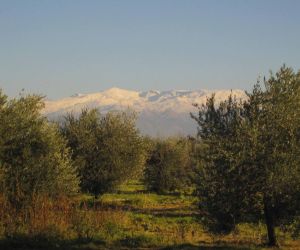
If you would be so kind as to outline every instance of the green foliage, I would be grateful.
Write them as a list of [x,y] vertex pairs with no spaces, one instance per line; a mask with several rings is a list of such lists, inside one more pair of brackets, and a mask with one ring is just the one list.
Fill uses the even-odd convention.
[[282,67],[276,75],[271,74],[270,78],[264,81],[264,90],[259,84],[255,85],[253,92],[248,94],[249,99],[243,104],[230,97],[217,108],[214,102],[214,97],[209,98],[206,104],[200,107],[198,117],[192,116],[199,123],[199,136],[203,149],[199,157],[202,164],[199,173],[198,193],[201,198],[201,208],[209,214],[207,221],[211,228],[221,232],[233,231],[237,222],[259,219],[264,214],[268,230],[270,244],[275,246],[276,240],[274,226],[288,223],[300,210],[299,196],[300,190],[300,121],[300,74],[293,72],[291,68]]
[[157,242],[157,239],[152,236],[153,235],[149,236],[146,234],[139,234],[141,235],[133,236],[128,236],[124,238],[126,239],[121,240],[122,245],[132,248],[143,247],[148,247],[155,246]]
[[199,125],[199,135],[201,139],[202,149],[199,156],[201,163],[199,170],[199,177],[197,190],[200,198],[200,209],[208,212],[209,216],[204,218],[211,230],[218,232],[228,232],[232,230],[240,217],[241,209],[249,207],[244,202],[251,204],[251,201],[247,201],[248,195],[241,184],[242,180],[237,179],[241,176],[239,173],[240,169],[231,167],[235,159],[233,156],[239,152],[238,143],[240,139],[236,129],[242,120],[242,109],[235,99],[231,97],[217,108],[215,104],[214,95],[207,100],[206,105],[199,107],[199,116],[195,118]]
[[83,240],[90,241],[95,238],[95,234],[100,230],[100,226],[101,226],[100,222],[94,211],[87,211],[83,210],[81,211],[77,211],[75,212],[75,216],[72,216],[71,219],[72,229],[76,232],[78,239]]
[[144,180],[146,185],[149,190],[154,191],[161,194],[171,192],[181,192],[186,190],[190,187],[192,168],[190,153],[191,148],[189,141],[183,138],[171,138],[166,140],[158,140],[154,141],[150,155],[146,165]]
[[78,119],[71,114],[67,116],[63,125],[62,130],[63,135],[67,138],[68,144],[71,148],[73,153],[73,158],[79,169],[81,181],[81,187],[83,191],[88,191],[96,196],[115,189],[120,184],[132,178],[139,176],[143,170],[143,168],[146,157],[145,143],[135,126],[135,117],[133,113],[117,112],[113,112],[102,115],[96,110],[83,110]]
[[[122,185],[117,193],[111,193],[103,195],[100,202],[91,196],[84,195],[68,199],[61,197],[57,200],[46,197],[40,197],[30,206],[20,212],[13,209],[0,197],[0,249],[90,249],[155,248],[181,249],[185,245],[197,249],[207,248],[212,249],[260,249],[265,239],[266,231],[265,226],[260,223],[246,223],[238,224],[236,228],[230,235],[218,235],[205,232],[202,224],[197,220],[199,213],[197,206],[197,197],[187,196],[161,195],[140,192],[142,187],[140,183]],[[291,240],[290,233],[279,227],[277,231],[282,249],[299,249],[299,240]],[[147,204],[134,203],[142,196],[146,196]],[[95,202],[89,206],[89,202]]]
[[36,194],[42,194],[50,196],[69,195],[76,193],[78,189],[78,180],[75,168],[71,166],[71,159],[64,139],[60,136],[58,128],[54,124],[49,124],[45,118],[40,115],[40,111],[43,106],[42,97],[33,95],[25,96],[21,96],[17,99],[7,100],[7,98],[0,93],[0,172],[1,190],[15,206],[23,206],[25,201],[30,201]]

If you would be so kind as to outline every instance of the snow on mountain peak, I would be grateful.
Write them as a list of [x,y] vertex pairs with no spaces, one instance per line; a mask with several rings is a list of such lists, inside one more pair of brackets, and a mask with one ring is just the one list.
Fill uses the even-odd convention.
[[83,97],[84,95],[85,94],[77,93],[70,96],[73,97]]
[[135,96],[139,93],[135,91],[132,91],[128,90],[115,87],[113,87],[111,88],[101,92],[104,96],[105,95],[117,98],[118,97]]
[[164,136],[178,134],[195,134],[197,125],[190,117],[189,113],[198,111],[192,104],[196,103],[201,104],[206,103],[207,97],[215,93],[216,104],[224,100],[231,94],[238,99],[246,99],[246,93],[242,90],[198,90],[194,91],[184,90],[177,90],[163,91],[153,90],[141,92],[117,88],[114,87],[101,92],[88,94],[77,94],[70,97],[54,101],[45,101],[45,108],[42,112],[50,119],[57,119],[68,112],[78,113],[84,108],[96,108],[103,112],[114,110],[124,110],[130,108],[138,112],[139,116],[137,124],[142,133],[155,136],[160,135]]

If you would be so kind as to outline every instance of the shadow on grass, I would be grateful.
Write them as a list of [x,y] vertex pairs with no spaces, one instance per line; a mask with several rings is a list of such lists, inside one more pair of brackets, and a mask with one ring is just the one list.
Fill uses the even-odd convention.
[[38,238],[18,237],[13,239],[0,240],[0,249],[11,250],[37,250],[41,249],[52,250],[56,249],[71,250],[94,250],[109,249],[105,246],[105,242],[98,240],[89,241],[87,240],[71,240],[67,241],[55,240],[56,239],[50,240],[48,239]]
[[121,194],[128,195],[133,194],[131,195],[140,194],[149,194],[149,191],[148,190],[144,190],[140,189],[142,190],[119,190],[115,191],[115,194]]
[[153,249],[162,250],[227,250],[250,250],[259,249],[259,247],[239,246],[235,246],[223,244],[219,245],[210,245],[203,243],[199,245],[187,244],[175,245],[164,247],[154,246],[149,242],[144,242],[145,238],[127,238],[118,242],[118,244],[107,245],[105,242],[98,240],[87,241],[83,240],[64,241],[54,240],[44,240],[40,238],[37,239],[21,237],[17,239],[0,240],[0,249],[7,250],[37,250],[41,249],[52,250],[56,249],[57,250],[97,250],[120,249],[126,249],[155,250]]
[[133,205],[129,204],[115,204],[103,203],[99,203],[97,207],[98,210],[108,211],[115,210],[129,211],[141,214],[157,216],[158,217],[179,217],[190,216],[194,217],[199,216],[200,213],[196,210],[191,210],[190,208],[186,207],[163,208],[138,208]]
[[250,247],[236,246],[216,245],[202,245],[198,246],[190,244],[183,244],[181,245],[176,245],[163,248],[160,249],[163,250],[215,250],[248,250],[259,249],[257,248]]

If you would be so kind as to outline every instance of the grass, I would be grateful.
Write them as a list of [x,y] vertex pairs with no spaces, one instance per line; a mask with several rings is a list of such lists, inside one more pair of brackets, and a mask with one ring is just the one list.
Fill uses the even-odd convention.
[[[7,216],[2,215],[0,223],[0,236],[2,233],[2,240],[0,244],[0,249],[39,249],[43,248],[50,249],[123,249],[184,249],[188,250],[201,249],[218,249],[222,250],[231,249],[267,249],[262,246],[266,240],[266,232],[264,224],[242,224],[238,226],[236,231],[226,236],[218,236],[207,233],[200,223],[197,206],[198,200],[193,196],[159,195],[147,192],[139,182],[131,182],[122,186],[114,193],[105,195],[95,201],[93,197],[86,195],[78,197],[74,205],[74,201],[62,205],[59,210],[54,210],[51,204],[42,203],[44,207],[37,207],[37,213],[34,209],[31,213],[36,213],[35,220],[27,227],[20,223],[24,227],[11,229],[11,237],[3,230],[5,222]],[[279,240],[283,249],[300,249],[300,241],[291,239],[289,235],[278,230]],[[41,212],[45,211],[46,215]]]

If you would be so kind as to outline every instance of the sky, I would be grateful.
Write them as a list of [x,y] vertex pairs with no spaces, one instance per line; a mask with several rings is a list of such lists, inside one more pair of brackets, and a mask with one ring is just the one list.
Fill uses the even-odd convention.
[[77,93],[86,93],[97,92],[113,87],[142,91],[154,89],[162,90],[181,89],[187,90],[208,89],[250,89],[260,76],[268,76],[269,70],[277,71],[284,63],[296,70],[300,69],[300,0],[210,0],[206,1],[196,0],[63,0],[0,0],[0,87],[8,96],[16,96],[23,89],[27,92],[46,95],[49,99],[57,99]]

